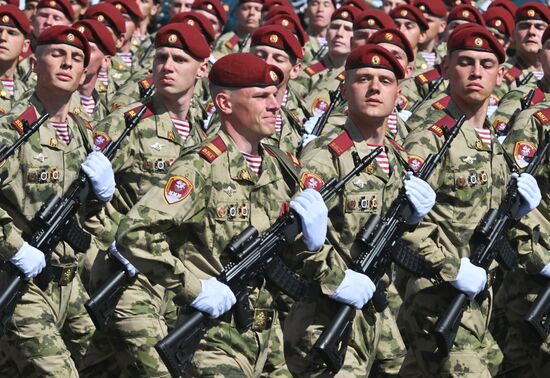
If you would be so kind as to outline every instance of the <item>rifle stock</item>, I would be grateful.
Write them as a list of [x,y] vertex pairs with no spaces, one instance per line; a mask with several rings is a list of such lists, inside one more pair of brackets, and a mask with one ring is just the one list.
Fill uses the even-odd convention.
[[547,282],[543,290],[538,294],[537,298],[524,318],[525,322],[535,331],[541,341],[544,341],[550,333],[550,282],[547,278]]

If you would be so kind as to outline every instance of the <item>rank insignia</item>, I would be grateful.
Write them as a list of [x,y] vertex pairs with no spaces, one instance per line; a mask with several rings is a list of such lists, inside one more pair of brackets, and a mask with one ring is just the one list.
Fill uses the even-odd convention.
[[301,176],[300,181],[301,187],[304,189],[308,189],[308,188],[316,190],[319,190],[324,184],[324,180],[320,177],[317,175],[310,172],[304,172]]
[[94,150],[99,151],[103,151],[107,145],[108,145],[111,140],[109,136],[105,133],[100,131],[95,131],[93,135]]
[[164,196],[168,204],[174,204],[183,200],[189,196],[193,190],[193,186],[191,182],[186,178],[182,176],[171,176],[167,182],[164,189]]
[[251,177],[248,171],[246,170],[241,170],[238,175],[239,179],[248,181],[251,180]]
[[41,153],[39,153],[39,154],[33,157],[36,160],[42,163],[47,159],[49,158]]
[[523,168],[527,167],[532,159],[536,152],[536,148],[533,144],[523,141],[519,141],[521,142],[517,142],[514,148],[514,159],[519,168]]
[[160,151],[165,145],[158,142],[155,143],[149,146],[153,149],[157,151]]
[[422,166],[424,162],[424,160],[418,156],[413,155],[409,155],[408,160],[408,164],[411,168],[416,173],[419,171]]
[[233,196],[237,191],[236,189],[228,185],[228,186],[222,189],[229,197]]

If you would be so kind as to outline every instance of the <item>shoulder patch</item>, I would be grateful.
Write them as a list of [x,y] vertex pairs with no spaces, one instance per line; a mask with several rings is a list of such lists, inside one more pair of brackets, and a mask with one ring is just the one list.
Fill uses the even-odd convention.
[[400,151],[405,151],[404,147],[391,138],[387,138],[387,139],[393,147]]
[[227,42],[226,40],[225,46],[230,49],[233,49],[238,43],[238,37],[235,33]]
[[409,155],[408,158],[408,164],[415,173],[417,173],[421,168],[425,160],[420,157],[415,155]]
[[326,68],[326,66],[320,61],[308,67],[303,70],[310,76],[312,76],[316,74],[325,70]]
[[440,72],[436,69],[431,70],[423,73],[416,76],[414,80],[417,84],[422,85],[426,84],[432,81],[438,80],[441,76]]
[[103,151],[107,145],[108,145],[111,140],[111,138],[106,133],[99,131],[94,131],[93,136],[94,150],[99,151]]
[[301,163],[295,155],[289,152],[286,152],[286,154],[292,162],[297,168],[301,168]]
[[342,155],[342,154],[353,146],[353,142],[346,131],[344,131],[337,137],[331,141],[328,145],[328,146],[336,156],[338,156]]
[[217,135],[217,137],[200,149],[198,153],[206,160],[211,163],[215,160],[227,150],[227,148],[221,137]]
[[448,105],[451,99],[450,96],[446,96],[441,99],[437,101],[432,104],[432,107],[436,109],[441,110],[445,109]]
[[322,178],[315,174],[311,172],[307,171],[308,172],[303,172],[300,178],[300,186],[304,189],[311,189],[318,190],[324,185],[324,181]]
[[534,113],[533,116],[540,121],[543,125],[549,123],[550,121],[550,108],[545,108]]
[[165,185],[164,192],[164,197],[168,204],[174,204],[183,200],[191,194],[193,190],[193,186],[191,182],[185,177],[181,176],[171,176]]
[[345,78],[345,71],[343,71],[336,77],[338,81],[343,82]]
[[516,142],[514,149],[514,159],[519,168],[525,168],[528,166],[536,152],[536,147],[531,143],[524,141]]
[[36,121],[38,117],[37,116],[36,112],[33,106],[29,106],[28,108],[9,124],[21,135],[23,135],[25,131],[24,128],[24,121],[27,121],[29,125]]
[[134,117],[139,111],[143,105],[145,105],[147,109],[146,110],[141,119],[145,119],[153,115],[152,107],[152,103],[148,103],[148,104],[141,104],[130,110],[124,113],[125,118],[126,117]]
[[498,135],[506,135],[506,131],[508,127],[508,122],[504,120],[496,119],[493,123],[493,125],[492,125],[495,131]]
[[151,76],[150,78],[146,78],[142,80],[140,80],[138,84],[139,84],[140,88],[146,90],[153,84],[153,79]]
[[437,136],[441,137],[444,135],[443,128],[447,128],[450,132],[455,125],[457,121],[450,116],[451,115],[446,114],[446,115],[429,128],[429,130],[436,134]]
[[516,66],[512,66],[506,73],[505,71],[504,77],[506,80],[508,84],[514,83],[513,82],[517,79],[516,78],[520,77],[523,71],[522,69]]

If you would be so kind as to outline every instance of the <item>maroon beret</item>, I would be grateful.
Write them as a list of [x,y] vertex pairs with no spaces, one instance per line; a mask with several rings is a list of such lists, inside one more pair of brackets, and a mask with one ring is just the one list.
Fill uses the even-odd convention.
[[448,7],[446,8],[452,9],[457,6],[460,5],[470,5],[472,4],[471,0],[443,0],[444,4]]
[[407,56],[408,61],[411,62],[413,61],[415,57],[413,49],[409,41],[405,35],[401,31],[397,29],[382,29],[377,31],[371,36],[367,42],[368,44],[389,43],[397,46],[404,50]]
[[265,0],[263,3],[262,12],[268,12],[272,7],[279,6],[285,6],[289,7],[293,9],[292,5],[289,1],[285,0]]
[[191,8],[194,10],[202,10],[207,12],[215,16],[220,20],[223,26],[227,21],[227,10],[223,4],[218,0],[195,0],[193,3]]
[[303,53],[302,46],[295,35],[285,27],[277,25],[267,25],[259,28],[251,35],[251,46],[265,45],[279,49],[298,59],[303,59]]
[[412,5],[402,5],[395,8],[390,11],[390,17],[393,19],[397,19],[397,18],[410,20],[418,24],[419,28],[422,30],[426,30],[429,28],[429,24],[424,15],[420,9]]
[[355,49],[351,52],[346,61],[345,67],[346,71],[364,67],[369,67],[389,70],[395,73],[396,78],[399,80],[403,79],[405,75],[405,71],[400,62],[396,59],[394,55],[386,49],[380,46],[373,44],[366,44]]
[[495,7],[501,7],[505,9],[514,17],[515,17],[515,13],[517,9],[517,6],[510,0],[495,0],[489,5],[488,9]]
[[272,25],[279,25],[291,31],[298,39],[302,48],[309,39],[308,35],[303,28],[298,17],[294,15],[278,15],[264,22],[263,26]]
[[211,44],[215,41],[216,34],[209,19],[202,14],[195,11],[187,11],[185,12],[180,12],[176,14],[170,19],[168,23],[183,23],[196,28],[201,32],[209,44]]
[[114,41],[112,32],[103,24],[96,20],[90,19],[85,19],[76,22],[71,26],[81,32],[89,42],[96,44],[105,55],[114,56],[116,53],[116,46]]
[[454,29],[448,38],[447,45],[448,53],[459,50],[471,50],[489,52],[494,53],[501,64],[505,61],[506,57],[503,47],[493,34],[484,27],[471,23],[460,25]]
[[41,0],[37,5],[37,9],[44,8],[50,8],[58,10],[62,12],[66,16],[69,21],[73,21],[75,19],[75,15],[72,6],[68,0]]
[[374,29],[395,28],[397,27],[395,23],[389,15],[384,12],[380,10],[372,9],[367,9],[359,14],[355,19],[353,26],[353,30],[364,29]]
[[235,53],[226,55],[216,61],[212,67],[209,74],[209,80],[212,84],[223,87],[236,88],[277,86],[284,80],[284,74],[278,67],[268,64],[263,60],[249,53]]
[[447,18],[447,22],[449,23],[456,20],[461,20],[465,21],[479,24],[485,27],[485,23],[483,17],[475,7],[471,5],[463,4],[464,5],[459,5],[453,8],[449,14]]
[[105,0],[114,5],[116,9],[118,9],[121,13],[125,13],[139,20],[143,20],[144,17],[136,1],[137,0]]
[[37,46],[53,44],[66,44],[81,49],[84,53],[84,66],[88,66],[90,55],[90,48],[87,40],[83,34],[78,30],[72,27],[59,25],[55,25],[44,30],[38,37],[37,42]]
[[355,7],[362,11],[366,10],[370,8],[367,3],[363,0],[345,0],[342,5],[342,6],[346,5],[347,6]]
[[173,24],[168,24],[159,29],[155,37],[155,48],[164,47],[170,47],[182,49],[194,57],[198,60],[206,59],[210,56],[211,50],[205,38],[199,30],[192,26],[181,23],[171,23]]
[[274,17],[281,15],[287,15],[294,16],[298,17],[293,7],[286,5],[273,5],[268,11],[264,13],[262,17],[264,21],[267,21]]
[[492,27],[498,30],[502,33],[508,36],[511,36],[515,26],[515,22],[513,16],[503,7],[490,7],[483,15],[485,22],[487,27]]
[[238,3],[239,5],[250,2],[258,3],[262,5],[264,4],[264,0],[239,0]]
[[361,12],[361,10],[355,7],[345,5],[347,6],[342,6],[333,12],[332,16],[331,17],[331,21],[337,20],[341,20],[348,21],[353,23],[354,21]]
[[427,13],[436,17],[442,18],[446,16],[447,12],[445,5],[442,0],[416,0],[413,5],[420,9],[423,13]]
[[23,12],[17,7],[13,5],[4,5],[0,7],[0,24],[5,26],[14,27],[21,31],[26,36],[31,33],[31,29],[30,24],[27,18]]
[[550,9],[545,5],[541,3],[533,2],[528,2],[517,8],[515,15],[515,22],[517,23],[521,21],[528,20],[541,20],[550,23]]
[[93,19],[98,21],[111,28],[117,37],[121,35],[126,32],[124,16],[113,4],[102,2],[88,8],[84,15],[84,19]]

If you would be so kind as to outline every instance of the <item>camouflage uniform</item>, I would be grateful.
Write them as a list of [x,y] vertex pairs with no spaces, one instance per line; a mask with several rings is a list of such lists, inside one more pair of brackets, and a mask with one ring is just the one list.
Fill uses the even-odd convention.
[[132,76],[132,72],[131,67],[129,67],[123,62],[121,58],[117,56],[113,56],[111,59],[111,63],[108,71],[109,73],[109,79],[113,81],[116,86],[120,87]]
[[[517,88],[517,80],[524,80],[529,73],[533,71],[532,68],[527,68],[525,64],[517,55],[508,59],[503,65],[505,69],[504,78],[501,85],[495,88],[494,93],[498,99],[503,98],[505,94],[509,92],[513,89]],[[533,75],[530,80],[523,85],[531,89],[532,89],[536,86],[537,78]]]
[[307,64],[316,60],[319,58],[315,59],[316,55],[322,50],[326,51],[326,46],[324,49],[323,47],[317,38],[318,37],[309,36],[309,40],[304,44],[304,53],[303,64]]
[[[398,319],[400,328],[405,330],[404,336],[408,343],[408,352],[400,373],[403,377],[437,376],[444,375],[482,377],[490,377],[488,358],[499,361],[500,355],[494,351],[494,341],[487,329],[492,299],[491,286],[494,266],[489,267],[489,295],[480,305],[473,300],[464,312],[453,347],[448,357],[442,357],[436,350],[436,344],[431,332],[438,317],[442,315],[456,292],[448,282],[456,278],[461,257],[468,257],[476,246],[472,239],[473,231],[487,211],[498,206],[504,195],[509,173],[501,146],[492,134],[492,147],[486,146],[478,136],[472,125],[466,121],[445,157],[430,177],[429,182],[438,195],[438,200],[432,210],[419,224],[413,233],[405,234],[403,239],[410,243],[412,248],[424,256],[434,274],[427,277],[418,277],[399,272],[407,279],[405,296]],[[443,110],[431,108],[423,122],[426,126],[420,125],[408,135],[405,143],[411,167],[418,169],[429,154],[436,153],[444,141],[442,127],[453,127],[461,112],[451,100]],[[491,129],[486,120],[485,127]]]
[[71,112],[90,122],[94,122],[100,121],[106,117],[110,113],[106,103],[102,100],[98,92],[94,89],[92,96],[96,104],[94,110],[94,112],[91,116],[87,113],[82,105],[81,100],[80,93],[76,90],[71,97],[70,105],[69,107]]
[[212,54],[218,59],[226,55],[231,53],[242,52],[248,52],[250,48],[250,38],[248,38],[246,45],[241,49],[240,45],[246,37],[240,38],[235,32],[231,31],[223,34],[219,37],[213,49]]
[[[50,263],[57,278],[43,291],[30,280],[27,289],[16,307],[13,317],[8,324],[6,333],[0,340],[1,348],[9,357],[9,363],[0,366],[0,376],[25,376],[78,377],[77,364],[87,348],[94,327],[84,308],[87,295],[76,272],[77,263],[75,253],[69,245],[62,241],[53,252]],[[58,140],[54,128],[45,124],[2,166],[2,206],[10,215],[4,213],[2,230],[0,234],[2,258],[6,260],[15,254],[23,243],[22,234],[33,232],[28,223],[52,194],[62,195],[77,177],[82,163],[91,149],[92,133],[86,122],[69,113],[68,121],[71,139],[68,145]],[[3,126],[0,132],[3,143],[11,144],[20,136],[13,128],[24,119],[32,123],[44,110],[37,97],[33,95],[29,101],[15,106],[12,112],[1,119]],[[3,288],[12,273],[3,270],[0,274],[0,281]],[[90,209],[100,206],[95,200],[86,205]]]
[[[548,230],[550,230],[549,193],[548,185],[540,185],[549,181],[548,154],[534,175],[539,183],[542,194],[542,200],[539,207],[522,218],[518,227],[513,230],[512,243],[520,256],[520,267],[513,272],[507,272],[495,300],[497,304],[503,308],[508,322],[508,330],[503,350],[504,360],[501,370],[502,376],[528,376],[547,377],[550,373],[550,336],[541,342],[522,320],[537,296],[550,280],[539,275],[543,267],[550,262],[550,246],[548,238]],[[524,169],[544,138],[544,133],[550,126],[548,122],[550,111],[548,107],[549,101],[545,100],[532,109],[521,113],[513,125],[502,146],[512,157],[520,169]]]
[[3,85],[0,81],[0,115],[4,114],[9,113],[16,102],[22,100],[26,96],[30,95],[28,89],[23,82],[21,82],[18,78],[14,78],[14,95],[10,95]]
[[[335,90],[344,78],[344,67],[335,67],[328,54],[324,54],[323,58],[307,67],[305,67],[296,80],[301,85],[305,88],[307,94],[315,97],[317,91],[324,89],[330,90]],[[309,101],[305,101],[306,103],[306,108],[311,108],[307,104],[316,102],[314,97]]]
[[[344,271],[360,253],[353,243],[358,232],[371,215],[383,212],[397,195],[402,179],[402,166],[397,159],[406,159],[403,148],[389,138],[384,141],[393,173],[388,177],[376,163],[371,164],[345,188],[343,193],[329,203],[329,221],[327,233],[328,243],[318,253],[305,255],[301,272],[303,276],[316,282],[316,288],[310,289],[306,297],[295,304],[285,322],[285,353],[289,368],[295,376],[321,376],[329,373],[319,359],[312,353],[311,348],[328,322],[332,319],[337,303],[329,298],[344,278]],[[367,376],[378,356],[386,366],[389,360],[393,361],[394,375],[399,370],[405,350],[393,317],[387,308],[381,316],[376,315],[370,303],[362,311],[358,310],[355,318],[352,337],[341,372],[341,376]],[[330,178],[341,178],[355,167],[351,152],[356,151],[362,157],[369,154],[370,150],[356,126],[348,119],[342,130],[335,130],[309,143],[302,154],[303,166],[300,182],[303,186],[317,189]],[[382,327],[386,327],[387,341],[383,350],[377,350]],[[382,370],[388,367],[376,366],[375,371]],[[392,332],[394,339],[390,340]]]

